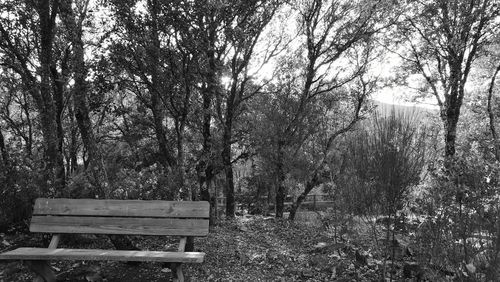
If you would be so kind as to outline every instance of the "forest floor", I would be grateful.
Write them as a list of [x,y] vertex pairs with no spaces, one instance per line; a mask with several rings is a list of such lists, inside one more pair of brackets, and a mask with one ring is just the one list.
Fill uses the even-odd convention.
[[[255,216],[242,216],[230,221],[222,221],[212,228],[208,237],[195,239],[195,251],[202,251],[206,253],[205,262],[201,264],[189,264],[184,266],[184,272],[188,277],[187,281],[380,281],[385,268],[386,278],[390,275],[381,256],[370,238],[370,228],[350,228],[351,232],[340,232],[341,228],[330,227],[313,214],[312,218],[292,223],[286,220],[280,220],[269,217]],[[58,281],[114,281],[118,282],[137,281],[162,281],[171,276],[170,270],[158,263],[141,263],[132,265],[121,262],[95,261],[67,261],[50,263],[58,276]],[[20,246],[47,246],[48,237],[16,231],[11,234],[0,234],[0,252]],[[0,282],[30,281],[33,274],[20,262],[0,262]],[[61,247],[84,248],[113,248],[105,236],[80,236],[61,242]],[[176,246],[175,238],[151,237],[132,237],[133,242],[142,249],[157,250],[165,250]],[[394,267],[393,280],[404,280],[403,276],[412,281],[418,273],[408,272],[408,258],[402,255]]]

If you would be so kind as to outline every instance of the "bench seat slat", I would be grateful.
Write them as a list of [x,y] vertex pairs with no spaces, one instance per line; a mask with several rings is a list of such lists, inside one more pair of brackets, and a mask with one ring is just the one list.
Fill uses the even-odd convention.
[[209,231],[209,222],[205,219],[183,219],[161,218],[140,218],[88,217],[66,216],[33,216],[31,220],[30,228],[30,232],[59,233],[103,234],[145,235],[158,235],[181,236],[207,236]]
[[202,263],[204,259],[205,253],[199,252],[171,252],[149,251],[108,250],[92,249],[58,249],[36,248],[19,248],[0,255],[0,259],[7,260],[99,260],[122,261],[143,261],[166,262],[197,263]]
[[35,203],[33,215],[71,215],[104,216],[124,216],[147,217],[182,218],[209,218],[209,203],[205,201],[159,201],[131,200],[107,200],[85,199],[73,199],[59,198],[55,199],[43,198],[38,198]]

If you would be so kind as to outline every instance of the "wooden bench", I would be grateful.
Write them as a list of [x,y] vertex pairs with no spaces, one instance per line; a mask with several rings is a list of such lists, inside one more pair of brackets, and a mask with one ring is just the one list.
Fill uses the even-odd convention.
[[[169,263],[175,281],[183,281],[184,277],[182,269],[182,263],[203,263],[205,253],[199,252],[185,252],[187,237],[196,236],[207,236],[209,229],[209,202],[173,201],[112,200],[76,199],[54,199],[40,198],[36,200],[30,226],[30,232],[54,233],[48,248],[20,248],[0,254],[0,260],[23,260],[37,275],[34,281],[55,281],[56,277],[48,263],[49,260],[102,260],[117,261],[160,262]],[[164,235],[181,237],[177,252],[86,249],[69,249],[57,248],[60,239],[60,235],[65,233],[98,234],[142,235]]]

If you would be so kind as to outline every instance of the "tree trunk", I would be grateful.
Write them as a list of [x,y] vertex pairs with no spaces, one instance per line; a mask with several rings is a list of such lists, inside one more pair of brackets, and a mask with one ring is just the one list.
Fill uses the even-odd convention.
[[[72,0],[65,0],[61,2],[61,16],[63,20],[71,39],[73,55],[73,64],[72,68],[74,75],[73,100],[74,114],[84,147],[87,153],[87,160],[84,167],[90,172],[92,183],[95,188],[94,194],[100,198],[106,198],[106,192],[103,184],[107,181],[103,174],[105,169],[100,162],[100,156],[93,131],[90,116],[90,111],[87,100],[87,84],[85,80],[87,75],[87,70],[84,57],[84,44],[82,39],[83,31],[82,22],[86,15],[82,13],[78,22],[72,8]],[[72,162],[76,161],[75,156],[71,155]],[[76,168],[76,162],[72,167],[72,169]],[[84,9],[83,13],[87,12]],[[86,1],[85,7],[88,3]]]
[[[64,107],[65,79],[60,76],[58,72],[57,67],[54,61],[51,66],[51,72],[53,87],[53,96],[56,110],[55,117],[57,132],[57,149],[58,153],[57,166],[60,168],[64,168],[64,150],[63,146],[64,134],[63,124],[62,126]],[[63,57],[61,60],[62,77],[67,76],[67,62],[66,64],[67,57]],[[65,181],[65,169],[56,170],[58,179],[63,179],[63,184]],[[57,196],[67,196],[65,191],[60,190]]]
[[193,194],[191,190],[186,191],[185,178],[185,170],[184,147],[184,140],[183,136],[184,132],[184,124],[181,122],[180,126],[178,121],[176,122],[177,142],[177,158],[176,165],[177,173],[177,184],[179,189],[181,193],[185,195],[185,200],[193,200]]
[[[184,151],[184,141],[183,137],[184,131],[184,121],[181,121],[181,124],[176,126],[177,128],[177,148],[178,152],[177,157],[178,182],[180,191],[186,194],[185,200],[195,200],[193,191],[189,190],[190,191],[184,191],[186,187],[185,188],[184,172],[185,168]],[[194,237],[187,237],[185,249],[186,252],[190,252],[194,251]]]
[[[177,100],[182,100],[181,104],[176,111],[175,107],[172,110],[175,121],[175,126],[177,137],[177,164],[179,188],[186,193],[189,200],[197,200],[198,196],[195,189],[185,186],[185,177],[186,169],[184,149],[184,140],[185,128],[190,108],[191,88],[193,83],[191,80],[192,75],[190,67],[190,55],[183,54],[182,62],[183,90],[184,88],[183,95],[178,95]],[[179,102],[174,100],[173,99],[173,103]]]
[[288,219],[292,221],[295,219],[296,214],[302,203],[314,187],[318,186],[320,182],[319,179],[319,171],[315,171],[313,174],[311,179],[306,183],[304,191],[300,194],[296,201],[292,205]]
[[26,139],[25,138],[26,144],[26,155],[29,157],[33,156],[32,155],[33,135],[33,128],[31,116],[30,111],[31,110],[29,104],[27,92],[30,92],[28,91],[23,91],[22,95],[24,104],[22,106],[26,119],[26,122],[28,127],[28,131]]
[[153,122],[160,154],[160,161],[165,169],[166,170],[174,164],[174,160],[171,154],[166,136],[166,132],[163,123],[164,116],[165,116],[160,95],[165,90],[161,86],[160,73],[159,75],[160,50],[161,46],[160,43],[158,25],[158,20],[159,4],[157,0],[150,1],[149,7],[152,18],[151,25],[150,44],[148,50],[149,65],[147,66],[151,76],[151,86],[148,88],[151,96],[151,107],[153,118]]
[[454,156],[456,151],[456,140],[457,128],[459,113],[459,106],[455,105],[454,106],[450,105],[446,111],[446,117],[444,118],[445,152],[445,159],[448,159]]
[[231,153],[232,121],[231,117],[226,117],[226,126],[224,130],[223,141],[223,146],[222,159],[224,167],[226,182],[226,218],[233,218],[235,215],[235,206],[234,183],[234,178],[231,160],[232,155]]
[[217,68],[215,55],[213,47],[214,43],[214,39],[209,36],[208,45],[213,46],[207,49],[206,54],[208,61],[208,69],[205,75],[207,86],[202,93],[202,105],[203,113],[202,111],[203,119],[202,127],[203,145],[202,155],[198,164],[200,191],[200,197],[202,201],[208,201],[210,204],[210,225],[215,224],[215,213],[218,211],[213,212],[214,203],[211,199],[210,192],[211,184],[214,177],[214,170],[212,156],[212,139],[211,132],[212,110],[212,100],[216,93],[216,84],[217,86],[216,76]]
[[210,201],[210,184],[213,177],[213,167],[211,157],[212,144],[211,143],[211,130],[210,126],[211,122],[211,96],[212,98],[211,90],[209,90],[204,93],[203,98],[203,127],[202,131],[203,139],[203,150],[201,159],[198,165],[200,170],[199,172],[201,175],[199,179],[200,185],[200,197],[202,201]]
[[0,151],[3,163],[6,168],[10,167],[9,163],[9,159],[7,150],[5,145],[5,141],[1,128],[0,129]]
[[50,195],[55,196],[61,194],[63,190],[65,181],[64,176],[63,156],[60,152],[60,142],[58,138],[58,127],[56,113],[57,113],[54,99],[52,95],[51,86],[51,72],[52,56],[53,34],[55,23],[55,16],[58,10],[57,1],[53,2],[51,7],[51,0],[44,0],[39,2],[37,8],[40,24],[40,54],[39,58],[40,64],[40,79],[39,96],[35,97],[40,114],[43,135],[45,156],[44,157],[45,166],[44,171],[45,184],[44,191],[48,197]]
[[449,80],[450,86],[449,95],[446,96],[444,104],[444,111],[441,111],[444,124],[445,144],[445,160],[450,160],[455,155],[456,149],[456,142],[457,126],[459,119],[461,106],[463,101],[465,80],[461,80],[462,74],[462,66],[461,60],[452,57],[448,63],[450,70],[450,76]]
[[[68,112],[70,120],[70,129],[71,127],[69,146],[69,168],[68,172],[71,173],[77,172],[76,171],[78,167],[77,160],[78,160],[77,156],[78,152],[77,137],[78,129],[77,125],[75,123],[75,119],[74,115],[73,108],[72,106],[69,106],[69,110]],[[87,168],[86,164],[84,164],[85,168]]]
[[166,171],[172,164],[172,159],[169,152],[167,139],[165,130],[163,126],[163,119],[164,115],[157,92],[155,89],[150,89],[151,95],[151,107],[153,118],[153,123],[157,141],[158,143],[158,147],[160,154],[160,162]]
[[235,215],[235,203],[234,178],[232,164],[232,152],[231,148],[233,135],[232,134],[234,120],[238,106],[237,97],[237,85],[238,75],[233,70],[232,83],[230,91],[226,101],[226,107],[224,127],[223,137],[222,160],[224,167],[226,179],[226,218],[233,218]]
[[447,120],[445,126],[445,157],[450,157],[454,156],[456,149],[455,151],[456,137],[456,124],[453,118],[447,118]]
[[284,208],[284,203],[286,195],[286,189],[285,185],[286,175],[284,164],[284,142],[282,140],[278,141],[277,155],[276,174],[277,179],[276,188],[275,207],[276,211],[276,218],[283,218]]
[[496,129],[495,115],[493,111],[493,100],[492,102],[493,94],[493,90],[495,86],[495,81],[498,74],[500,70],[500,64],[499,64],[496,69],[491,79],[491,80],[488,91],[488,99],[487,108],[489,119],[490,133],[491,131],[494,147],[494,154],[497,161],[500,161],[500,143]]
[[[84,45],[82,39],[82,18],[78,23],[75,18],[72,8],[72,0],[67,0],[62,2],[62,15],[71,37],[73,48],[73,69],[75,80],[73,91],[73,103],[75,111],[75,116],[82,140],[84,146],[87,152],[88,157],[87,162],[87,167],[93,177],[93,184],[96,188],[94,194],[100,198],[106,198],[107,194],[102,185],[107,180],[104,174],[104,168],[100,160],[100,155],[92,128],[92,123],[90,117],[90,111],[87,102],[87,87],[85,79],[87,74],[87,70],[85,66],[84,55]],[[127,236],[115,235],[108,235],[109,239],[117,250],[139,250]]]
[[275,200],[276,199],[275,207],[276,205],[276,218],[283,218],[284,209],[284,205],[286,194],[286,188],[284,185],[284,177],[280,176],[278,176],[278,183],[277,188]]
[[235,113],[236,107],[235,103],[236,93],[236,77],[233,77],[233,81],[229,95],[226,102],[226,109],[224,126],[223,137],[222,160],[224,168],[226,181],[226,218],[233,218],[235,215],[235,207],[234,184],[234,178],[232,166],[232,153],[231,149],[232,139],[232,132],[233,120]]

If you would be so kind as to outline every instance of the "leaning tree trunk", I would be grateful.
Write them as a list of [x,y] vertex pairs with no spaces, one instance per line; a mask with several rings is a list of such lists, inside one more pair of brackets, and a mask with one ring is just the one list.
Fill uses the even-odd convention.
[[292,205],[288,219],[292,221],[294,220],[297,212],[303,202],[307,196],[312,190],[314,187],[318,186],[320,182],[319,179],[319,172],[315,171],[311,179],[306,183],[304,191],[300,194],[296,201]]
[[87,152],[88,158],[86,164],[86,168],[90,173],[92,179],[92,183],[95,188],[94,194],[100,198],[106,198],[106,193],[102,184],[107,181],[104,175],[104,168],[100,160],[100,156],[92,128],[92,123],[90,117],[90,112],[88,104],[87,85],[86,81],[87,71],[84,58],[84,44],[82,38],[83,32],[82,25],[82,21],[86,14],[80,15],[81,19],[77,21],[72,8],[72,0],[66,0],[61,2],[61,17],[66,27],[72,43],[73,59],[73,64],[72,68],[74,75],[73,100],[74,114],[83,144]]

